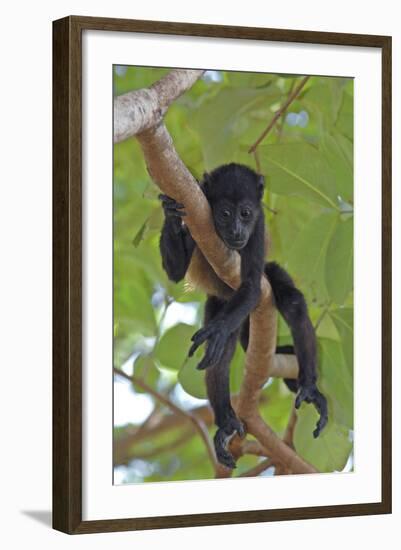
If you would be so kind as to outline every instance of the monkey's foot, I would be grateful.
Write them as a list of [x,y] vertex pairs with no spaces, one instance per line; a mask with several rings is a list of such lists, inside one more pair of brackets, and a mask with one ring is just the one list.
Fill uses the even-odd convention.
[[242,439],[245,435],[245,430],[241,421],[235,417],[231,417],[224,428],[219,428],[214,437],[214,443],[217,459],[219,463],[231,469],[236,468],[236,463],[233,456],[228,449],[231,440],[237,433]]
[[308,385],[300,386],[298,394],[295,401],[295,408],[298,410],[304,400],[307,403],[313,403],[320,417],[313,432],[314,439],[318,437],[326,425],[328,421],[328,412],[327,401],[323,394],[322,395],[314,383]]

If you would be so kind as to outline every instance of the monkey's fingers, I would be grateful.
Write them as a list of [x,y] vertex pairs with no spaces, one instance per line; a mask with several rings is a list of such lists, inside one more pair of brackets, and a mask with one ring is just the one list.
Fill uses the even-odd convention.
[[209,341],[207,347],[206,352],[203,358],[196,368],[199,370],[203,370],[209,367],[217,365],[220,361],[224,352],[224,346],[219,338],[212,336]]
[[210,329],[207,327],[201,329],[194,334],[191,339],[193,342],[188,354],[190,358],[194,354],[198,347],[204,343],[207,339],[209,335]]
[[211,338],[207,346],[205,354],[203,357],[202,361],[195,367],[199,370],[203,370],[216,365],[220,358],[216,352],[216,348],[218,344],[215,338]]
[[194,343],[193,343],[190,348],[188,354],[189,357],[192,357],[195,352],[199,346],[198,344]]
[[295,409],[299,409],[303,401],[307,403],[311,403],[313,400],[313,386],[301,386],[295,401]]
[[175,202],[175,200],[167,195],[165,194],[159,194],[158,196],[159,200],[163,201],[164,202]]
[[199,330],[193,335],[191,339],[193,343],[191,347],[189,348],[188,357],[192,357],[195,352],[203,343],[206,339],[207,338],[203,339],[199,336],[199,332],[204,329]]
[[205,370],[209,365],[208,366],[207,361],[204,356],[201,361],[200,361],[196,367],[197,370]]
[[187,216],[186,212],[181,210],[178,210],[178,208],[183,208],[183,205],[182,207],[168,206],[163,206],[165,215],[168,216],[178,217],[182,218],[186,216]]
[[327,401],[325,397],[317,389],[315,398],[313,402],[318,413],[319,413],[320,417],[316,425],[316,427],[313,433],[314,438],[318,437],[326,425],[328,421],[328,412]]
[[163,194],[159,194],[158,197],[161,201],[164,208],[184,208],[183,202],[182,204],[178,202],[174,199]]
[[191,338],[192,339],[190,340],[199,345],[206,341],[213,333],[214,329],[212,324],[209,324],[209,325],[200,329],[196,332],[195,332]]
[[209,349],[209,345],[207,351],[207,355],[209,355],[210,363],[213,364],[218,364],[221,360],[224,353],[225,347],[227,342],[220,337],[216,336],[210,343],[210,352]]
[[301,387],[295,401],[295,408],[298,410],[304,400],[307,403],[313,403],[319,415],[319,419],[313,432],[314,439],[318,437],[326,425],[328,421],[328,412],[327,401],[325,397],[320,392],[314,384],[310,385]]

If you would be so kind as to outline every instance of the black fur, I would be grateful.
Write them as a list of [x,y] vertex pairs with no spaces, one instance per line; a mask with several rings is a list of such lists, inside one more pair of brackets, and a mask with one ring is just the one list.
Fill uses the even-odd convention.
[[195,244],[187,228],[182,223],[182,218],[185,217],[184,206],[165,195],[161,194],[159,198],[162,202],[165,218],[160,240],[160,247],[162,259],[162,265],[171,281],[178,282],[183,279],[188,268],[195,245]]
[[[327,423],[327,402],[316,386],[316,340],[303,295],[295,286],[291,278],[280,266],[273,262],[265,263],[265,239],[264,216],[261,205],[263,190],[263,178],[248,167],[234,163],[221,166],[209,174],[205,174],[201,185],[212,211],[216,232],[229,248],[237,250],[241,258],[241,285],[230,299],[223,299],[216,288],[216,295],[209,296],[206,303],[204,327],[193,335],[189,356],[202,344],[206,342],[206,352],[197,368],[206,370],[206,382],[209,399],[215,414],[215,421],[218,427],[214,441],[218,460],[229,468],[235,467],[235,462],[228,449],[229,442],[235,433],[244,436],[244,429],[231,406],[229,387],[229,366],[238,337],[246,350],[249,337],[249,315],[259,301],[261,289],[260,285],[261,277],[264,271],[271,284],[277,308],[286,321],[290,328],[299,365],[299,377],[297,381],[285,381],[291,390],[298,391],[295,406],[299,407],[303,401],[314,404],[320,415],[314,434],[316,438]],[[183,278],[190,264],[195,244],[183,220],[185,216],[184,206],[165,195],[160,195],[165,213],[165,222],[163,226],[160,243],[163,266],[170,279],[177,282]]]

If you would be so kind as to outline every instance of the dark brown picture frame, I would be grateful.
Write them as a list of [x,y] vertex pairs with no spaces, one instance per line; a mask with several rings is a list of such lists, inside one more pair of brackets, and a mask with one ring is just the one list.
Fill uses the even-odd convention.
[[[385,36],[346,34],[292,30],[240,27],[71,16],[53,22],[53,528],[71,534],[195,526],[260,522],[391,513],[391,508],[391,67],[391,37]],[[379,48],[382,54],[382,366],[382,493],[380,502],[359,504],[232,512],[88,521],[82,521],[82,255],[81,150],[82,96],[81,91],[82,47],[81,42],[82,30],[95,30],[191,36],[229,38]]]

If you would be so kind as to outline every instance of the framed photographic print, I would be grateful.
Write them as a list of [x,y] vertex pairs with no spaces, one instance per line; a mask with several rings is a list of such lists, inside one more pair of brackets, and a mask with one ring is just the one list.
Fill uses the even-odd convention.
[[54,301],[53,344],[53,527],[69,534],[389,513],[391,509],[391,37],[81,17],[73,16],[53,22],[53,295]]

